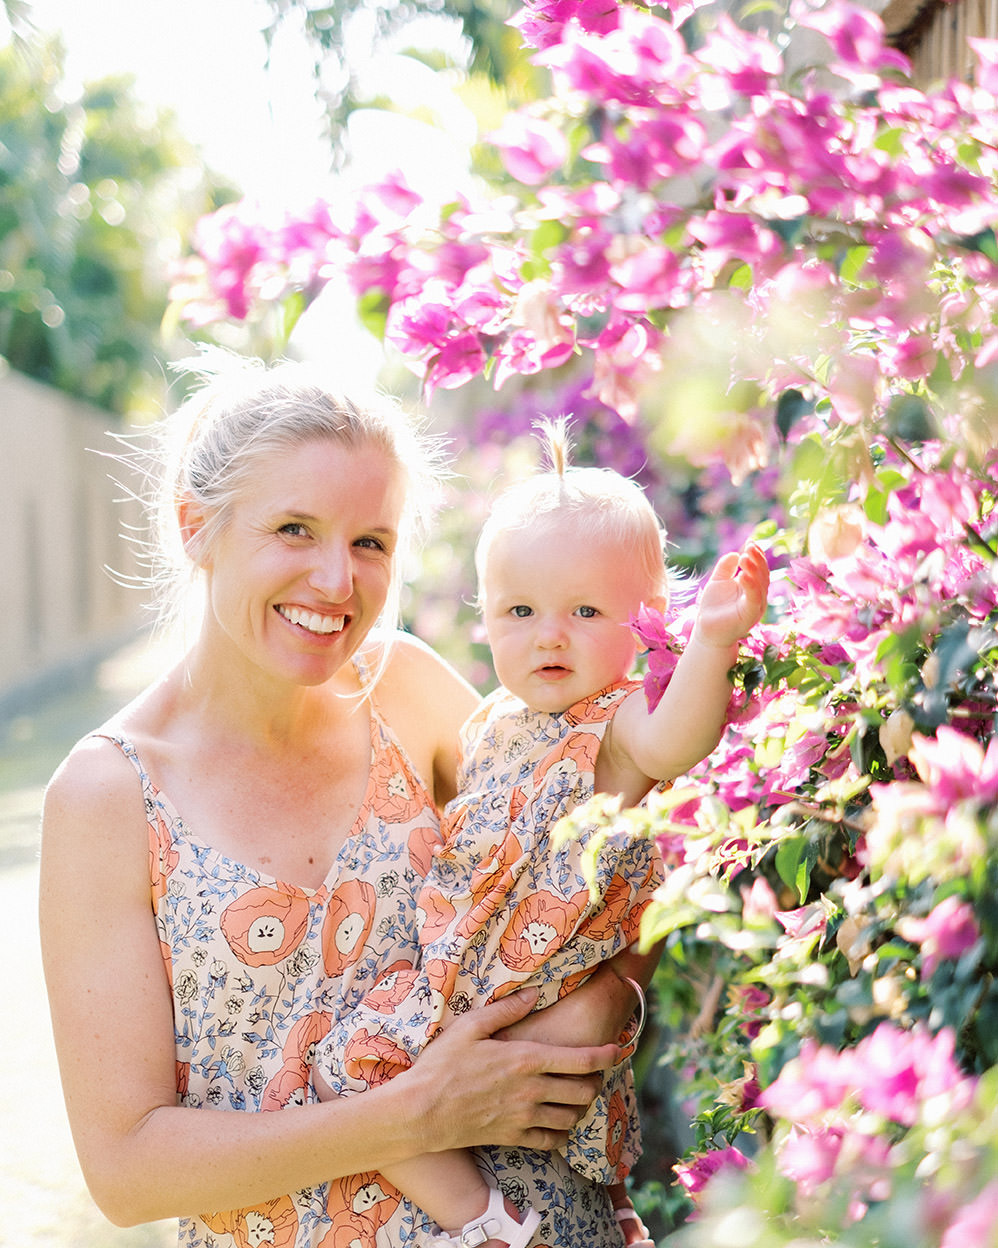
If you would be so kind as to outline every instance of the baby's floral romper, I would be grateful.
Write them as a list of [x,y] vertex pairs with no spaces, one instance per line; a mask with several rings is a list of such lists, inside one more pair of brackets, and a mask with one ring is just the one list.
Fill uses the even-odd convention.
[[[565,839],[553,834],[557,822],[593,796],[596,758],[605,733],[621,703],[640,684],[620,682],[582,700],[560,714],[533,711],[503,688],[490,695],[463,728],[458,795],[444,814],[444,848],[435,855],[418,902],[423,916],[420,966],[394,968],[351,1014],[338,1018],[316,1052],[317,1065],[334,1090],[343,1095],[373,1086],[407,1068],[425,1045],[453,1016],[529,984],[540,987],[539,1006],[550,1003],[586,979],[596,967],[637,940],[641,916],[663,878],[661,858],[653,841],[622,831],[590,831]],[[602,1092],[571,1136],[565,1154],[572,1167],[597,1183],[624,1179],[639,1154],[639,1127],[629,1063],[608,1075]]]

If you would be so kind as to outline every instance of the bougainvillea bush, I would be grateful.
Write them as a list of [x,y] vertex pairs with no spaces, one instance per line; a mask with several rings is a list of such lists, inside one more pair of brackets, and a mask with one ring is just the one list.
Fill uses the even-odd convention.
[[[387,339],[421,380],[425,400],[467,387],[478,412],[461,419],[471,445],[523,432],[535,414],[569,411],[589,452],[643,476],[668,522],[679,559],[696,565],[751,535],[766,546],[774,575],[770,614],[743,648],[726,737],[709,760],[637,812],[601,799],[585,815],[657,836],[672,867],[644,933],[664,946],[655,986],[663,1048],[694,1141],[673,1179],[688,1215],[677,1236],[690,1245],[874,1244],[926,1248],[998,1244],[998,774],[996,667],[998,660],[998,240],[998,42],[971,40],[972,80],[916,86],[873,12],[836,0],[768,6],[752,30],[714,4],[688,0],[639,7],[607,0],[534,0],[512,18],[551,88],[484,138],[505,164],[474,202],[458,196],[440,212],[394,175],[359,195],[347,214],[321,203],[265,221],[251,204],[232,205],[203,223],[176,293],[192,325],[281,315],[288,326],[334,276],[346,275],[366,324]],[[667,617],[641,613],[648,695],[658,697],[691,622],[682,596]]]

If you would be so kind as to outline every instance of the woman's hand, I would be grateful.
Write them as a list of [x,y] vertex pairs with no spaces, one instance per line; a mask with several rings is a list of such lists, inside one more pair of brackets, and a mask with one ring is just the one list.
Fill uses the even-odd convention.
[[562,1146],[602,1086],[602,1074],[620,1060],[621,1050],[616,1044],[570,1045],[519,1038],[510,1029],[527,1015],[538,997],[535,989],[525,989],[460,1017],[428,1045],[412,1068],[392,1082],[405,1082],[411,1094],[413,1116],[424,1116],[429,1125],[425,1143],[428,1151],[486,1144],[551,1150]]

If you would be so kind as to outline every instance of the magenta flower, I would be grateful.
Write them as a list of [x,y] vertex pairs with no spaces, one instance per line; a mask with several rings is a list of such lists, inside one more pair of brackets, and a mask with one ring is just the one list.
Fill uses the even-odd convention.
[[227,315],[239,320],[247,318],[253,294],[253,276],[257,265],[268,256],[271,242],[271,229],[258,206],[249,201],[226,205],[199,221],[195,231],[195,245],[205,264],[208,281],[212,291],[224,304]]
[[523,8],[510,19],[508,24],[519,30],[525,44],[532,47],[545,48],[561,41],[566,23],[574,21],[584,30],[604,35],[618,25],[619,6],[616,0],[528,0]]
[[513,177],[527,185],[533,186],[545,182],[553,171],[561,167],[567,158],[568,148],[564,135],[554,124],[542,118],[521,111],[508,114],[499,129],[489,136],[500,152],[506,168]]
[[959,1211],[944,1233],[940,1242],[940,1248],[969,1248],[973,1245],[990,1245],[998,1241],[998,1178],[987,1184],[967,1206]]
[[898,931],[906,939],[920,945],[923,975],[927,979],[932,977],[940,961],[956,959],[978,940],[979,932],[973,907],[954,894],[943,899],[924,920],[913,916],[903,916],[898,925]]
[[699,1155],[690,1160],[677,1163],[674,1167],[679,1182],[692,1198],[700,1195],[714,1175],[725,1169],[750,1169],[750,1162],[741,1151],[733,1147],[717,1149]]
[[934,739],[918,735],[914,736],[910,757],[919,775],[931,792],[935,801],[944,809],[958,801],[971,800],[983,806],[993,805],[998,799],[998,738],[991,738],[986,751],[978,741],[946,725],[941,725]]
[[698,60],[710,71],[724,76],[733,92],[745,96],[760,95],[770,89],[783,69],[782,56],[771,39],[758,36],[739,28],[726,14],[722,14],[701,49],[696,54]]
[[845,76],[863,81],[887,69],[895,69],[905,73],[910,72],[910,61],[899,52],[886,46],[883,22],[877,14],[841,0],[834,0],[820,9],[802,12],[798,19],[800,25],[820,31],[827,37],[837,58],[835,69]]

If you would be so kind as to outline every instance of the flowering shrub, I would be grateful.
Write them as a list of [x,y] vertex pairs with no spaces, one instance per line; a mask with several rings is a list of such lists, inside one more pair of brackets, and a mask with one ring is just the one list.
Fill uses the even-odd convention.
[[[510,116],[488,139],[503,154],[508,179],[477,204],[460,197],[438,213],[394,175],[359,196],[346,216],[321,203],[267,222],[251,204],[231,206],[206,223],[176,290],[192,322],[259,317],[282,307],[288,324],[335,273],[346,273],[366,324],[395,345],[432,395],[486,379],[517,398],[463,425],[468,444],[519,434],[535,415],[571,410],[591,456],[645,477],[685,561],[696,564],[751,534],[766,545],[774,574],[770,616],[742,648],[728,730],[712,758],[636,812],[602,798],[583,814],[657,837],[673,868],[645,922],[644,939],[664,942],[656,984],[659,1019],[670,1030],[660,1059],[679,1072],[679,1096],[696,1135],[676,1179],[694,1212],[680,1233],[686,1244],[878,1244],[925,1248],[998,1243],[998,746],[994,744],[998,697],[998,471],[993,412],[998,390],[998,42],[973,40],[974,80],[916,89],[875,14],[842,1],[793,0],[766,35],[741,28],[708,0],[648,5],[531,0],[514,20],[552,92]],[[646,690],[658,697],[691,625],[683,597],[665,619],[645,611],[632,623],[647,642]],[[498,467],[495,448],[484,448],[483,489]]]

